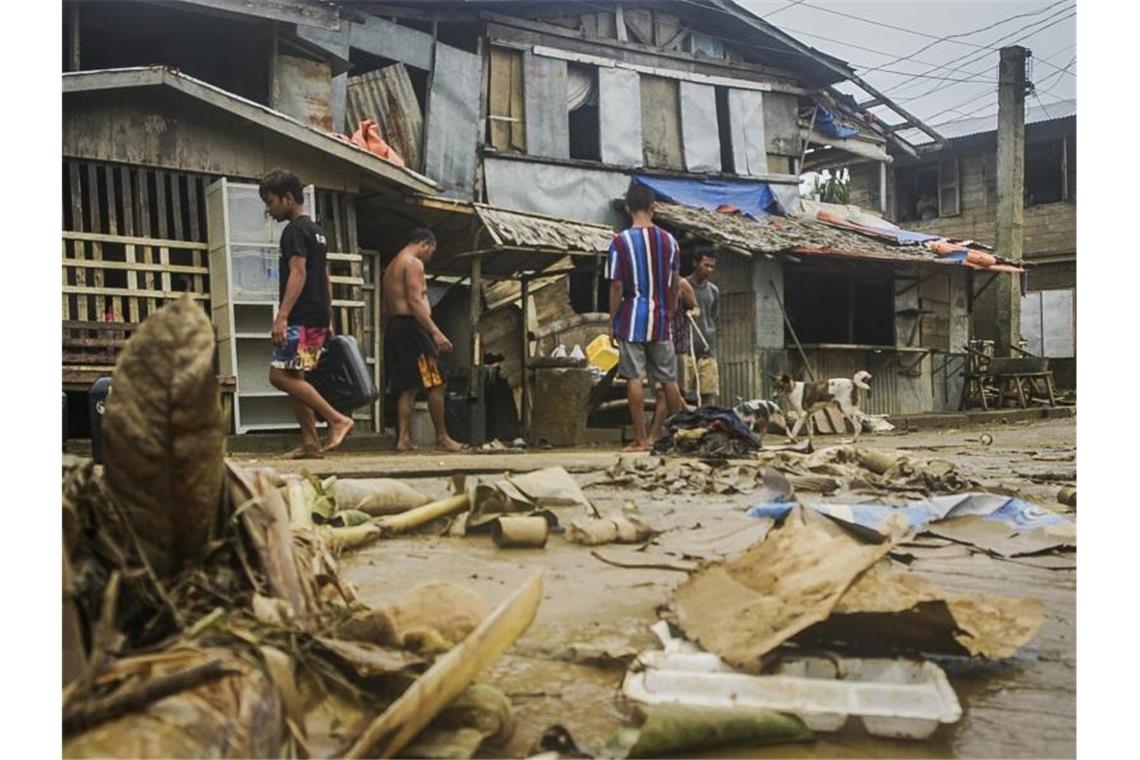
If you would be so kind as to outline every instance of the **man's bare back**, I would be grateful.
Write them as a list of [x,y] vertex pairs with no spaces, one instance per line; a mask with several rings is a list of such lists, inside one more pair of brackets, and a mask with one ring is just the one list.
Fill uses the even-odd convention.
[[[410,305],[411,298],[423,298],[426,292],[426,283],[423,262],[412,253],[409,249],[405,248],[398,254],[387,268],[382,277],[382,295],[383,313],[386,318],[402,315],[414,315]],[[415,291],[410,292],[409,284],[419,286]],[[430,303],[428,303],[428,312],[430,315]]]

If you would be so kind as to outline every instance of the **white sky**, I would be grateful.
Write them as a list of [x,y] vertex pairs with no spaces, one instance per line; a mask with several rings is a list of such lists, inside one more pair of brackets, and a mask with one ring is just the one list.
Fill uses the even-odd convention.
[[[804,43],[850,63],[862,78],[931,126],[965,117],[996,113],[998,48],[1016,43],[1032,51],[1030,77],[1037,85],[1037,94],[1026,101],[1030,105],[1048,104],[1076,97],[1076,0],[738,0],[741,4]],[[876,108],[874,112],[889,123],[898,118]],[[839,89],[864,99],[857,90],[843,84]],[[888,29],[870,22],[877,22],[909,30]],[[931,39],[966,34],[953,40]],[[994,23],[993,29],[970,33]],[[895,62],[896,58],[911,55],[915,58]],[[925,77],[906,81],[914,74]],[[969,81],[944,81],[930,77]],[[880,65],[885,70],[867,71]]]

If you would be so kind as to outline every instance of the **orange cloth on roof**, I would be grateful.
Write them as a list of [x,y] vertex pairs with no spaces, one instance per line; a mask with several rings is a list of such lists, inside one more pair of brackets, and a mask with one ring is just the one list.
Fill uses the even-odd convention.
[[391,148],[381,136],[379,125],[373,119],[367,119],[360,122],[358,128],[351,137],[351,143],[389,162],[401,167],[405,166],[405,162],[399,154]]

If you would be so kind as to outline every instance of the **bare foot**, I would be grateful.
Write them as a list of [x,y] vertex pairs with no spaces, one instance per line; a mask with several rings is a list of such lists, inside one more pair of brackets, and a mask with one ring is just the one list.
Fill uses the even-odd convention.
[[648,452],[652,449],[647,441],[636,441],[621,450],[624,452],[632,453],[637,452]]
[[336,449],[345,439],[348,436],[354,425],[354,421],[350,418],[345,417],[343,422],[333,423],[329,423],[329,442],[323,447],[322,451],[327,452]]
[[448,436],[444,436],[444,437],[437,439],[436,446],[438,450],[453,452],[459,452],[464,451],[465,447],[461,444],[455,441]]
[[304,445],[286,453],[285,458],[290,459],[320,459],[324,456],[319,448],[314,449]]
[[415,450],[418,449],[410,439],[403,439],[398,441],[395,447],[397,451],[404,452]]

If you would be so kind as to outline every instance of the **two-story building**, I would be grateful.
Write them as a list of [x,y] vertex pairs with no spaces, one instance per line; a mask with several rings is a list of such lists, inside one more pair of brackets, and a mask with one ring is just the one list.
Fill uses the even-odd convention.
[[[631,181],[645,182],[676,204],[672,222],[686,252],[722,250],[724,397],[766,394],[769,373],[797,364],[788,348],[797,321],[826,350],[878,357],[916,354],[897,375],[916,388],[883,395],[884,412],[935,409],[931,365],[912,309],[895,308],[896,291],[915,278],[911,269],[932,266],[954,282],[970,274],[905,241],[883,242],[856,227],[780,218],[797,210],[799,177],[808,152],[838,160],[874,162],[881,180],[892,153],[918,157],[902,126],[939,141],[941,137],[866,83],[844,62],[810,47],[729,0],[565,2],[470,1],[182,0],[139,2],[64,3],[64,236],[65,377],[76,391],[100,369],[66,349],[102,346],[93,323],[110,322],[125,335],[158,304],[187,291],[210,310],[219,332],[219,373],[236,377],[237,430],[274,429],[291,424],[284,401],[264,384],[265,316],[275,300],[272,227],[262,218],[251,183],[272,167],[290,167],[311,185],[317,218],[330,233],[339,327],[360,339],[381,383],[378,274],[414,226],[432,226],[440,239],[433,298],[458,347],[450,371],[473,378],[490,353],[521,383],[526,333],[548,342],[558,331],[596,324],[600,312],[598,268],[609,231],[626,223],[616,202]],[[744,210],[728,224],[755,224],[764,234],[724,235],[719,221],[685,215],[694,207]],[[898,117],[891,129],[835,89],[840,82],[852,83]],[[522,301],[517,279],[554,268],[571,271]],[[844,303],[842,324],[830,325],[815,305],[822,288]],[[947,298],[940,324],[960,324],[966,305]],[[359,127],[374,120],[382,150]]]
[[[1023,254],[1027,267],[1020,325],[1027,352],[1048,358],[1060,388],[1076,387],[1076,100],[1047,104],[1026,105],[1025,120]],[[916,157],[896,152],[883,197],[879,164],[860,163],[849,167],[852,204],[886,209],[889,218],[900,226],[920,232],[933,231],[953,238],[995,241],[998,192],[996,166],[997,114],[948,122],[933,127],[947,141],[941,148],[913,132],[908,133],[920,154]],[[974,336],[981,339],[995,339],[993,307],[982,295],[975,305]]]

